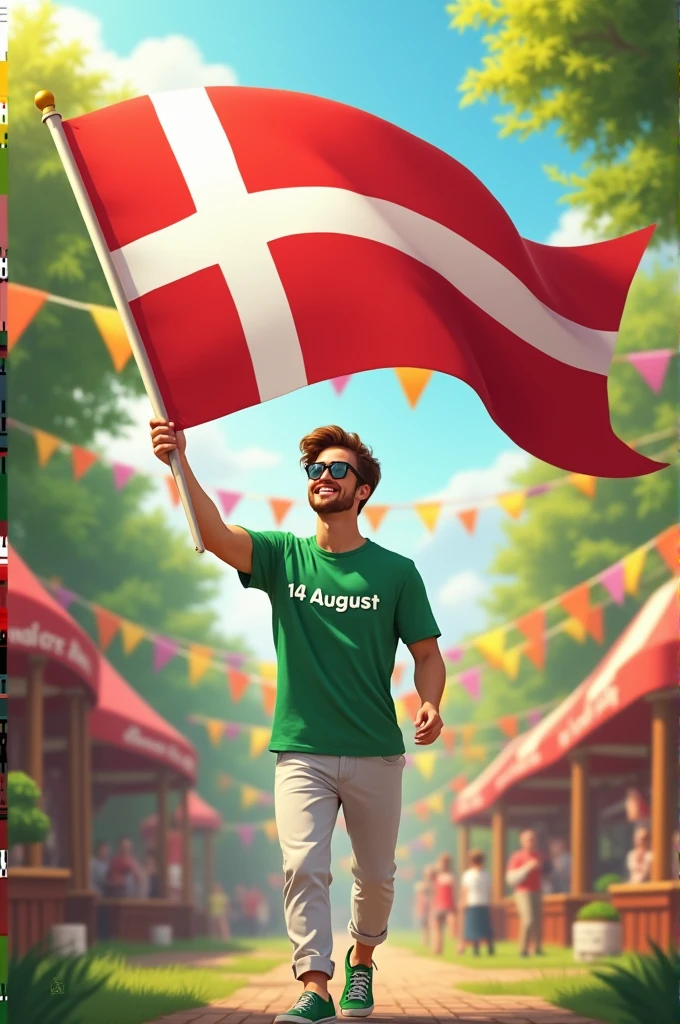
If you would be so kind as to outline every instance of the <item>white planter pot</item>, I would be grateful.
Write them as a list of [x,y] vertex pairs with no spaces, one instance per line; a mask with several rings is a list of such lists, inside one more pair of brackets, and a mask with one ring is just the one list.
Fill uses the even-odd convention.
[[51,945],[53,952],[60,956],[66,957],[84,955],[87,951],[87,928],[85,924],[78,923],[54,924],[51,929]]
[[622,928],[620,922],[604,921],[577,921],[573,923],[572,934],[572,940],[574,959],[583,962],[593,961],[604,957],[617,956],[622,952]]
[[173,939],[173,929],[171,925],[167,925],[156,925],[151,928],[150,935],[151,943],[160,946],[171,946]]

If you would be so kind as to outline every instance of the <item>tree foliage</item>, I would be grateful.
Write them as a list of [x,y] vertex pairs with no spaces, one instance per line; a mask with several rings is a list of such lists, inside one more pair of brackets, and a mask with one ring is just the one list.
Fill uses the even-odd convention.
[[605,226],[608,233],[621,234],[655,222],[658,226],[656,242],[675,237],[677,102],[677,87],[675,5],[669,0],[455,0],[447,6],[452,26],[460,31],[486,29],[483,41],[487,49],[481,67],[468,69],[460,86],[463,106],[496,98],[505,109],[496,119],[503,135],[522,139],[553,126],[571,151],[585,150],[584,174],[564,176],[551,167],[549,174],[572,189],[566,199],[586,211],[590,227]]

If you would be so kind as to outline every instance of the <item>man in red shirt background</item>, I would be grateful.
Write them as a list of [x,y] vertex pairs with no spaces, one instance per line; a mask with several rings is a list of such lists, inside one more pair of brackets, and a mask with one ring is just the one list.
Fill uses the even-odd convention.
[[537,849],[536,833],[532,830],[525,830],[520,835],[520,849],[511,855],[506,870],[506,883],[515,890],[515,899],[520,926],[520,955],[524,957],[529,956],[529,946],[533,945],[535,955],[542,955],[542,936],[541,932],[542,904],[542,882],[543,860]]

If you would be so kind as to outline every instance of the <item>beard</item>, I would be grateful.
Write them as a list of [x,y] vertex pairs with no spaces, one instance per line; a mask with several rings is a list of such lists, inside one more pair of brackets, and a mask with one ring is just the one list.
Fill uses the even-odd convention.
[[338,491],[331,497],[323,497],[315,492],[311,492],[308,497],[310,507],[318,514],[333,514],[342,513],[348,511],[353,507],[355,499],[355,493],[349,494]]

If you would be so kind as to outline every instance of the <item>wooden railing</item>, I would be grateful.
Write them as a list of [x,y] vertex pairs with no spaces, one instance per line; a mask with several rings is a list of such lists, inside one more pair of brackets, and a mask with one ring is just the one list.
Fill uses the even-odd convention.
[[666,881],[636,884],[628,883],[609,886],[609,893],[612,903],[619,912],[622,924],[623,947],[625,951],[650,952],[650,939],[664,950],[668,950],[677,946],[680,906],[680,887],[676,881]]
[[11,867],[9,875],[8,893],[9,897],[9,918],[8,925],[10,952],[21,955],[41,941],[48,938],[52,925],[64,922],[67,895],[71,874],[67,869],[35,867]]
[[[572,926],[579,908],[592,901],[603,898],[601,894],[592,894],[574,895],[563,893],[543,894],[542,905],[542,940],[545,944],[570,947],[572,943]],[[517,942],[519,935],[519,921],[514,899],[511,897],[506,900],[505,927],[505,938]]]
[[165,899],[140,899],[110,898],[98,900],[98,914],[100,925],[105,931],[105,937],[112,940],[135,943],[149,942],[152,927],[159,925],[171,925],[174,939],[189,939],[194,937],[193,907]]

